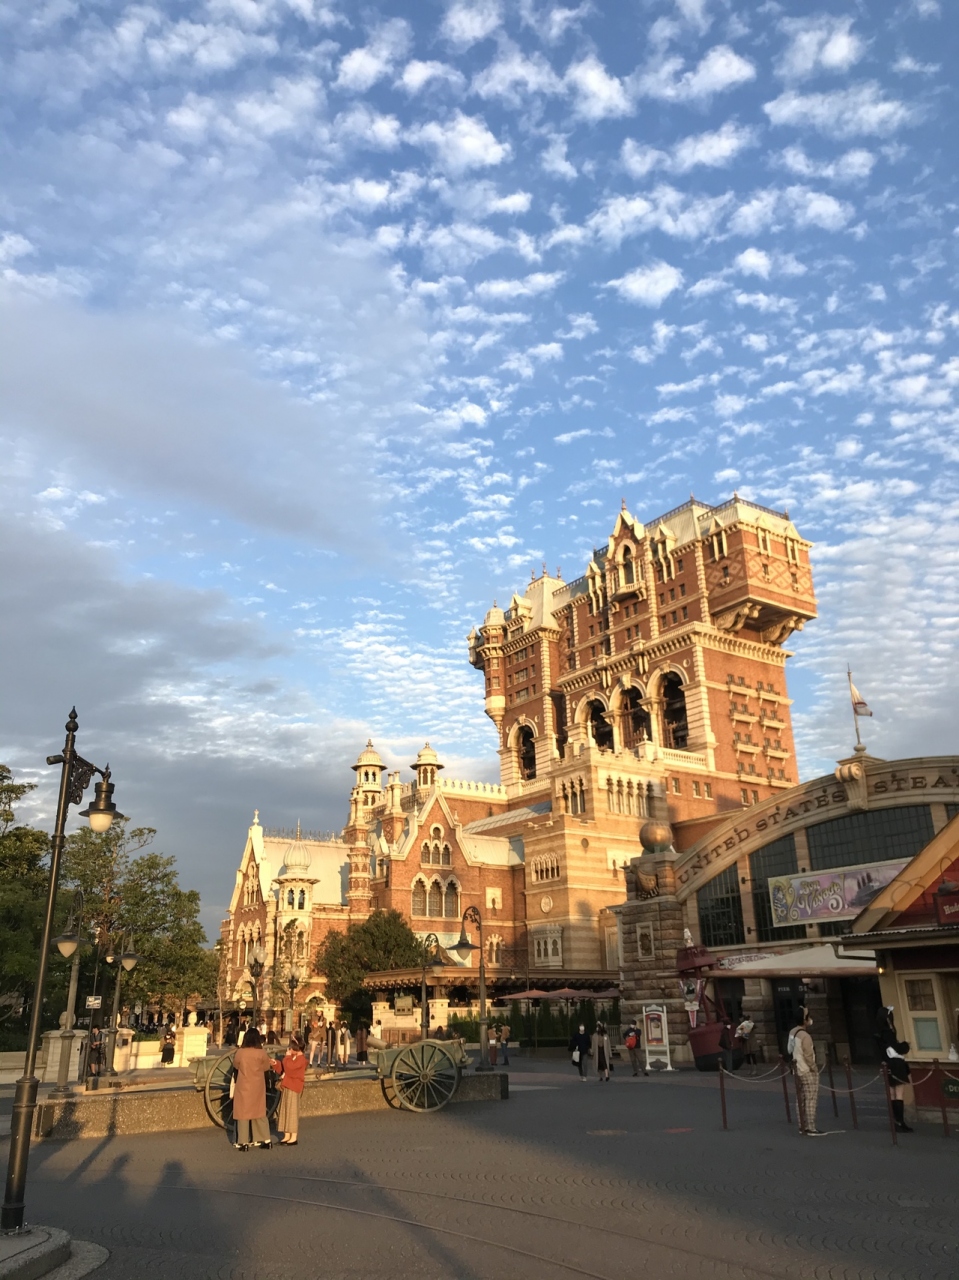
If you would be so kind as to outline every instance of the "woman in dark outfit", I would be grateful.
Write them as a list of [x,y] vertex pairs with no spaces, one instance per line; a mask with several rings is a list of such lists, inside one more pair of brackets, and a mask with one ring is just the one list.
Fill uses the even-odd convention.
[[905,1122],[904,1111],[904,1097],[905,1087],[910,1081],[910,1067],[903,1055],[910,1051],[909,1042],[899,1041],[893,1019],[894,1006],[882,1007],[877,1017],[877,1027],[876,1036],[884,1062],[888,1070],[893,1113],[897,1132],[914,1132]]
[[586,1032],[584,1024],[580,1024],[577,1032],[572,1035],[569,1044],[569,1050],[571,1054],[573,1063],[577,1066],[581,1080],[586,1082],[586,1059],[590,1054],[590,1038]]

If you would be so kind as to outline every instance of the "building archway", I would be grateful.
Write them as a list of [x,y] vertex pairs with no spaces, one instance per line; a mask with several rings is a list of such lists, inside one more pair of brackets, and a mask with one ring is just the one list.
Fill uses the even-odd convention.
[[689,736],[686,703],[682,678],[678,673],[670,671],[664,676],[660,685],[660,697],[662,705],[662,716],[665,747],[678,750],[687,750]]
[[641,690],[633,686],[623,691],[621,703],[621,727],[624,746],[629,749],[652,740],[652,731],[651,718],[648,710],[644,705],[644,696]]
[[536,778],[536,762],[535,735],[533,729],[528,725],[524,724],[519,727],[516,742],[519,773],[522,780],[532,780]]
[[606,709],[601,701],[594,699],[588,703],[588,719],[589,733],[592,740],[599,749],[612,751],[614,747],[614,739],[613,730],[606,717]]

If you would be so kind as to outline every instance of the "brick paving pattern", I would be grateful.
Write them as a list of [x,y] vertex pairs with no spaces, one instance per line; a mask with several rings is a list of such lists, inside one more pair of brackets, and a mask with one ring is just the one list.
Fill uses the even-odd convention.
[[955,1280],[959,1270],[955,1207],[957,1145],[931,1126],[892,1147],[878,1093],[860,1094],[861,1132],[851,1132],[844,1101],[837,1122],[826,1100],[819,1107],[820,1128],[845,1130],[820,1139],[801,1139],[785,1122],[779,1083],[729,1086],[730,1132],[722,1132],[716,1078],[687,1073],[635,1081],[619,1067],[610,1085],[580,1084],[565,1063],[520,1063],[514,1067],[510,1102],[465,1104],[426,1117],[388,1111],[305,1121],[297,1149],[236,1153],[218,1131],[40,1145],[32,1156],[28,1214],[112,1250],[100,1280],[292,1280],[319,1275],[330,1280],[482,1280],[506,1272],[534,1280],[567,1276],[754,1280]]

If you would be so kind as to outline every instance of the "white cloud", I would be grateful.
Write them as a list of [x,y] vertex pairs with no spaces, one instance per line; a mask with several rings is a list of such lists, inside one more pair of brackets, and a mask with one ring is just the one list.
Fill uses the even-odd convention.
[[825,193],[798,184],[785,189],[770,188],[757,192],[734,212],[729,222],[729,229],[735,234],[753,236],[766,229],[791,225],[801,228],[816,226],[825,230],[838,231],[847,225],[855,213],[852,206]]
[[440,26],[441,35],[457,48],[463,50],[493,34],[501,23],[501,8],[498,0],[455,0],[448,9]]
[[424,61],[412,60],[404,68],[398,83],[411,95],[419,93],[426,85],[435,81],[444,82],[459,88],[465,87],[465,79],[459,71],[445,63],[433,60]]
[[698,166],[717,168],[727,165],[743,150],[755,142],[755,130],[727,121],[717,130],[680,139],[670,152],[637,144],[633,139],[625,139],[621,152],[621,158],[625,168],[634,177],[641,178],[657,167],[683,175]]
[[716,94],[748,82],[755,78],[756,73],[753,64],[726,45],[719,45],[710,50],[693,70],[683,72],[684,60],[675,55],[664,58],[657,64],[650,65],[635,78],[636,91],[641,95],[667,101],[683,102],[690,101],[706,101]]
[[511,41],[502,45],[496,59],[486,68],[475,76],[472,83],[472,90],[485,99],[499,98],[517,106],[524,95],[547,94],[560,94],[564,92],[563,83],[543,56],[539,53],[527,58]]
[[488,128],[482,118],[469,116],[457,111],[452,119],[445,123],[434,121],[414,128],[406,134],[409,141],[425,146],[433,150],[442,166],[452,173],[461,173],[471,169],[489,167],[499,164],[510,155],[510,145],[500,143]]
[[652,340],[649,345],[635,346],[629,353],[631,358],[642,364],[652,363],[659,355],[663,354],[677,330],[675,326],[669,325],[662,321],[658,320],[654,324],[652,330]]
[[489,299],[507,299],[536,296],[552,291],[563,279],[563,272],[534,273],[522,279],[496,279],[484,281],[476,286],[475,292],[478,296]]
[[624,239],[654,229],[676,238],[695,239],[709,236],[714,233],[724,212],[733,198],[728,195],[713,197],[691,197],[667,184],[662,184],[645,196],[617,196],[609,199],[587,219],[586,226],[598,238],[611,246],[618,246]]
[[707,30],[711,21],[707,13],[708,0],[675,0],[676,7],[683,19],[701,33]]
[[851,436],[837,441],[834,452],[835,457],[839,459],[849,459],[857,457],[862,451],[862,443],[857,437]]
[[752,247],[741,252],[733,262],[737,269],[745,274],[755,274],[767,280],[772,272],[772,260],[770,255],[765,251]]
[[599,327],[591,313],[573,314],[568,317],[570,328],[568,332],[559,334],[561,338],[580,340],[597,332]]
[[358,104],[349,111],[338,116],[334,122],[333,130],[335,137],[353,139],[377,150],[391,150],[399,146],[401,138],[400,124],[396,116],[379,114],[364,104]]
[[567,140],[559,135],[554,135],[541,158],[541,166],[545,172],[566,179],[574,179],[577,175],[577,170],[567,157]]
[[861,58],[865,50],[864,42],[852,32],[852,19],[821,15],[811,17],[784,20],[781,25],[790,41],[776,65],[778,73],[786,80],[802,80],[820,71],[845,72]]
[[681,270],[661,260],[648,267],[636,269],[620,278],[608,281],[607,286],[615,288],[623,299],[650,307],[659,307],[670,294],[681,287],[684,275]]
[[21,235],[14,233],[5,233],[0,238],[0,266],[36,252],[34,245],[27,239]]
[[896,99],[886,97],[877,83],[870,80],[845,89],[827,92],[803,94],[791,89],[762,107],[772,123],[777,126],[812,127],[826,135],[840,140],[860,135],[888,135],[916,121],[916,110]]
[[819,178],[839,182],[851,182],[864,180],[868,178],[876,162],[876,157],[868,150],[861,148],[854,148],[829,161],[817,161],[810,158],[800,146],[786,147],[779,157],[784,167],[799,176],[810,178]]
[[523,352],[512,352],[503,363],[502,368],[515,373],[524,378],[529,379],[534,375],[536,364],[559,361],[563,359],[564,351],[561,343],[554,342],[537,345]]
[[401,19],[391,19],[375,29],[368,44],[350,51],[341,61],[334,87],[356,92],[365,92],[376,82],[390,73],[396,61],[405,55],[411,39],[409,24]]
[[603,65],[594,54],[589,54],[580,61],[571,65],[566,73],[565,80],[572,90],[575,98],[575,111],[581,118],[592,121],[624,116],[632,113],[633,105],[621,81],[608,73]]

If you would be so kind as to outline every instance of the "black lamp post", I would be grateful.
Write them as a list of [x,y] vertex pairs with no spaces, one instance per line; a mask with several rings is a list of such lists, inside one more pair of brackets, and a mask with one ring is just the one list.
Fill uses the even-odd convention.
[[121,980],[123,972],[132,972],[140,958],[132,949],[132,940],[126,940],[126,945],[122,947],[121,953],[118,958],[112,951],[105,957],[108,964],[118,961],[110,1025],[107,1034],[108,1043],[107,1050],[106,1075],[110,1077],[117,1077],[114,1062],[120,1001]]
[[[487,1016],[485,956],[482,917],[476,906],[468,906],[462,917],[460,938],[452,949],[462,959],[467,960],[472,952],[479,950],[479,997],[480,1005],[479,1028],[480,1060],[475,1071],[493,1071],[490,1060]],[[479,946],[470,942],[466,934],[466,922],[477,924],[479,934]]]
[[52,1098],[69,1095],[68,1079],[74,1038],[75,1010],[82,947],[81,939],[84,905],[84,896],[81,889],[76,889],[74,896],[66,932],[53,940],[61,955],[66,959],[73,957],[70,974],[68,997],[60,1040],[60,1053],[56,1086],[51,1092]]
[[251,977],[251,984],[253,996],[252,1021],[253,1026],[257,1026],[258,982],[263,973],[266,956],[265,948],[258,942],[252,949],[252,956],[248,963],[248,967]]
[[294,1002],[296,989],[300,985],[305,973],[303,966],[297,963],[292,963],[289,968],[288,983],[290,995],[290,1034],[292,1035],[294,1031],[294,1015],[295,1007]]
[[421,1039],[426,1040],[429,1035],[429,1013],[427,983],[427,967],[435,967],[441,962],[438,954],[439,940],[436,934],[431,932],[422,940],[423,952],[422,978],[421,989]]
[[36,1108],[39,1081],[34,1073],[39,1044],[41,1019],[67,814],[70,806],[80,804],[95,773],[103,779],[95,784],[95,800],[81,814],[89,819],[91,827],[97,833],[107,832],[115,816],[120,818],[112,799],[114,786],[111,782],[109,766],[102,770],[78,755],[75,749],[75,736],[79,726],[74,707],[66,724],[65,746],[61,754],[47,757],[48,765],[62,765],[56,820],[52,841],[47,897],[23,1075],[16,1083],[11,1126],[11,1140],[3,1206],[0,1212],[0,1231],[19,1232],[24,1229],[24,1199],[31,1129]]

